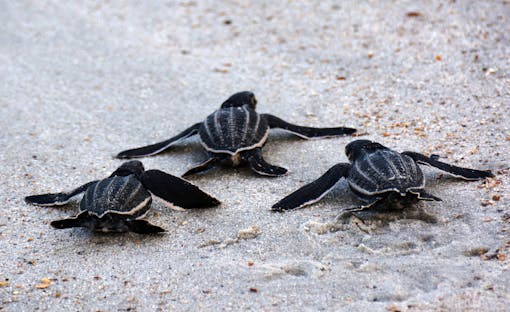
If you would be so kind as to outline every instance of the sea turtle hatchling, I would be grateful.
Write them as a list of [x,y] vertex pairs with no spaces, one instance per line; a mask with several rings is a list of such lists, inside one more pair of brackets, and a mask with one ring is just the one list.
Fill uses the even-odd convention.
[[286,173],[286,169],[268,164],[262,157],[261,149],[267,140],[270,128],[279,128],[290,132],[304,139],[345,135],[355,133],[356,129],[343,127],[321,128],[305,127],[291,124],[275,116],[268,114],[259,114],[255,111],[257,102],[254,93],[247,91],[234,94],[223,103],[220,108],[206,118],[204,122],[197,123],[175,136],[165,141],[147,146],[124,151],[118,154],[116,158],[132,158],[156,155],[169,149],[178,142],[193,135],[198,134],[202,145],[208,153],[209,157],[206,161],[188,170],[183,176],[189,175],[204,171],[219,163],[231,166],[237,166],[248,163],[253,171],[259,174],[269,176],[280,176]]
[[24,199],[28,203],[40,206],[54,206],[63,205],[79,194],[84,193],[79,206],[80,213],[76,216],[50,222],[52,226],[58,229],[77,227],[84,227],[93,231],[110,232],[123,232],[130,231],[143,234],[161,232],[165,231],[161,227],[153,225],[146,221],[141,219],[149,210],[152,200],[151,193],[171,206],[186,208],[202,208],[215,206],[219,204],[218,200],[207,194],[194,185],[182,179],[157,170],[151,170],[145,171],[142,162],[134,160],[126,162],[117,169],[107,178],[87,183],[67,193],[57,193],[28,196]]
[[364,203],[363,205],[345,210],[346,211],[357,211],[365,209],[384,200],[388,203],[404,207],[417,202],[418,200],[441,201],[441,199],[424,191],[425,183],[425,178],[418,164],[428,165],[449,173],[457,177],[467,180],[477,180],[494,176],[489,172],[459,167],[447,164],[437,160],[439,156],[434,155],[430,157],[414,152],[409,151],[400,153],[390,149],[378,143],[367,140],[357,140],[350,143],[344,148],[350,163],[339,163],[334,166],[318,179],[300,188],[273,205],[272,209],[276,211],[290,210],[314,203],[320,200],[324,195],[330,191],[341,178],[346,178],[350,188]]

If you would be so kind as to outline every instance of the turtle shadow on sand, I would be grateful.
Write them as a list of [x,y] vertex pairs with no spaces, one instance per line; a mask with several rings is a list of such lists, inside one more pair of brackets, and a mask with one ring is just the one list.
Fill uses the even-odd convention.
[[356,195],[351,193],[346,181],[342,181],[323,198],[323,202],[329,206],[335,206],[331,210],[336,211],[336,215],[324,223],[310,222],[304,225],[307,229],[320,234],[331,233],[344,230],[355,227],[364,232],[370,233],[379,229],[388,227],[390,223],[403,220],[412,221],[419,221],[430,224],[435,224],[439,223],[439,219],[436,215],[432,214],[427,211],[427,204],[423,202],[412,203],[404,206],[386,201],[382,201],[364,210],[353,212],[346,211],[344,207],[355,206],[358,201]]
[[76,228],[71,231],[66,232],[66,236],[54,230],[55,240],[61,240],[58,245],[53,248],[52,252],[57,255],[62,255],[67,257],[70,251],[74,251],[76,255],[85,255],[91,253],[100,253],[111,254],[113,248],[123,247],[132,248],[140,248],[141,245],[153,246],[161,243],[163,237],[167,235],[167,232],[152,233],[143,235],[131,232],[121,233],[123,232],[103,232],[91,231],[85,228]]
[[424,202],[413,203],[406,206],[397,205],[383,201],[367,209],[357,212],[351,212],[346,214],[342,212],[336,217],[335,222],[338,223],[348,223],[349,219],[353,218],[364,223],[373,222],[377,222],[386,227],[389,223],[401,220],[416,220],[431,224],[435,224],[439,222],[438,217],[426,211],[425,204]]

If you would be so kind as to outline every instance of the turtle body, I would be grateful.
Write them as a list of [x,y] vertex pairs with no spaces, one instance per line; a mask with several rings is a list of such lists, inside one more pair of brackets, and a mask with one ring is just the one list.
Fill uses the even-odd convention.
[[202,172],[219,163],[234,167],[242,165],[249,164],[252,170],[259,174],[269,176],[282,176],[288,171],[284,168],[269,164],[263,159],[261,150],[268,138],[270,129],[279,128],[290,132],[304,139],[340,136],[354,133],[356,129],[343,127],[325,128],[319,128],[305,127],[292,124],[270,114],[257,114],[256,109],[257,100],[252,92],[246,91],[234,94],[223,103],[220,108],[208,116],[205,121],[192,126],[176,136],[165,141],[142,147],[124,151],[118,154],[116,158],[131,158],[155,155],[168,150],[176,143],[198,133],[202,145],[208,154],[208,159],[184,173],[183,176]]
[[153,225],[142,219],[150,208],[153,194],[171,206],[186,208],[203,208],[218,205],[219,201],[183,179],[175,177],[158,170],[151,170],[145,171],[141,162],[137,161],[129,161],[122,165],[107,178],[87,183],[70,192],[64,193],[55,193],[29,196],[25,198],[26,202],[40,206],[53,206],[64,205],[77,195],[84,193],[79,206],[80,213],[76,216],[50,222],[52,226],[59,229],[75,227],[84,227],[93,231],[108,232],[125,232],[130,231],[144,234],[161,232],[165,231],[161,227]]
[[283,211],[302,207],[317,202],[331,190],[340,179],[345,178],[352,192],[364,202],[361,206],[347,209],[351,211],[363,210],[377,203],[385,201],[390,204],[394,204],[405,207],[420,200],[441,201],[441,199],[428,193],[424,189],[426,183],[424,175],[418,164],[428,165],[439,169],[466,180],[477,180],[494,176],[490,172],[454,166],[438,161],[438,156],[429,157],[415,152],[404,152],[400,153],[390,149],[378,143],[367,140],[356,140],[346,146],[345,150],[350,163],[339,163],[332,167],[318,179],[304,186],[282,199],[271,208],[276,211]]
[[402,196],[406,196],[407,192],[412,192],[421,189],[425,186],[425,178],[421,170],[415,161],[410,157],[387,148],[377,143],[373,143],[370,147],[366,146],[362,151],[353,161],[347,177],[348,184],[355,193],[371,196],[388,192],[394,192],[398,193]]

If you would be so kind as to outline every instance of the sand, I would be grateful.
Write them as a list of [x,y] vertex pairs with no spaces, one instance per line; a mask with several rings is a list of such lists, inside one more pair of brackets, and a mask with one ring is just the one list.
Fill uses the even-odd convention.
[[[510,94],[510,1],[439,1],[419,1],[227,1],[112,2],[0,1],[0,147],[0,311],[237,311],[244,310],[267,311],[410,311],[451,310],[502,311],[510,305],[510,195],[509,186]],[[317,178],[335,163],[347,161],[342,149],[353,137],[305,141],[275,130],[264,149],[266,161],[288,168],[289,175],[278,178],[259,177],[246,168],[217,168],[189,180],[223,201],[219,208],[175,212],[155,200],[146,219],[168,230],[164,235],[94,234],[83,229],[55,230],[48,223],[77,213],[77,204],[59,208],[40,208],[24,204],[24,195],[69,190],[88,181],[106,177],[123,162],[112,157],[121,150],[161,141],[204,119],[232,93],[249,89],[258,96],[258,112],[271,113],[293,123],[312,126],[349,126],[358,128],[363,138],[375,140],[398,151],[411,150],[442,155],[444,161],[463,166],[492,170],[497,178],[486,181],[465,182],[426,167],[427,190],[444,201],[421,203],[406,211],[367,212],[342,224],[334,222],[337,215],[358,202],[343,181],[317,205],[282,214],[269,211],[272,204],[298,187]],[[142,159],[146,166],[179,175],[206,158],[198,141],[193,138],[166,154]]]

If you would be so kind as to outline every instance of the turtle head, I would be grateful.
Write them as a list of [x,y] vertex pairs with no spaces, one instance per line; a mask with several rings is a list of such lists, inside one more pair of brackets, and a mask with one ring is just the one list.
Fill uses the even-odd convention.
[[137,160],[133,160],[124,163],[114,171],[111,175],[112,176],[127,176],[133,174],[137,175],[137,176],[143,173],[145,169],[144,168],[143,163]]
[[368,140],[356,140],[346,145],[345,149],[345,153],[351,162],[358,158],[363,153],[369,152],[382,149],[387,149],[386,147],[378,143]]
[[243,105],[247,105],[254,110],[256,109],[257,100],[253,92],[247,91],[242,91],[244,92],[239,92],[234,94],[227,99],[221,106],[221,108],[236,107],[242,107]]

